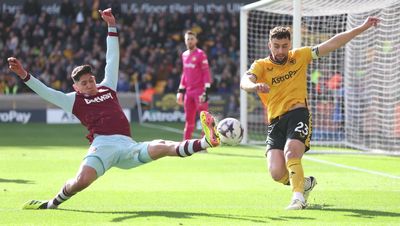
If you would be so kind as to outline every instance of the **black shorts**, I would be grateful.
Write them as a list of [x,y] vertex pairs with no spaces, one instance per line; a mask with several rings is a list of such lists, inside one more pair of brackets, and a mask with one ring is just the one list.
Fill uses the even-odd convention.
[[267,150],[275,149],[279,149],[283,150],[286,143],[287,139],[295,139],[299,140],[305,144],[305,151],[308,151],[310,148],[310,143],[312,132],[311,114],[309,112],[307,108],[299,108],[288,112],[276,118],[272,119],[268,128],[267,141],[266,139],[267,146]]

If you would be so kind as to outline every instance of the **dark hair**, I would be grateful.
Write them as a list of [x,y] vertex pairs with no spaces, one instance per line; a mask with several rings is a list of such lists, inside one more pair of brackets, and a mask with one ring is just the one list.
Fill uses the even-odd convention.
[[190,30],[189,30],[185,32],[185,35],[192,35],[197,38],[197,34],[194,32]]
[[291,34],[290,29],[289,27],[285,27],[280,26],[273,28],[270,32],[269,36],[269,40],[276,39],[287,39],[291,40]]
[[82,65],[74,68],[71,74],[71,77],[75,83],[76,82],[79,81],[82,75],[87,74],[92,74],[92,69],[90,65]]

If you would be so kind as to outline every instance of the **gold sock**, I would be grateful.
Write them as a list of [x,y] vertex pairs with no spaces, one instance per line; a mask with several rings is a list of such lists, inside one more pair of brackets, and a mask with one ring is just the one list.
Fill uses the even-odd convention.
[[289,172],[289,177],[290,183],[292,187],[292,191],[295,192],[299,192],[303,193],[304,191],[304,173],[301,162],[301,159],[295,158],[291,159],[288,159],[286,165]]
[[286,171],[284,176],[282,178],[277,181],[277,182],[281,183],[285,185],[290,185],[289,180],[289,173],[290,172]]

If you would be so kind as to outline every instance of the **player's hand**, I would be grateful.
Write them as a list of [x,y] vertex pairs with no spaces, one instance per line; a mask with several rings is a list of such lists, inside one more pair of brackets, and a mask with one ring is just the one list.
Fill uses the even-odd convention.
[[255,92],[262,93],[269,93],[270,88],[267,84],[263,83],[255,83]]
[[380,19],[376,17],[368,17],[361,26],[362,27],[366,28],[367,29],[373,26],[377,26],[380,21]]
[[203,92],[199,97],[199,99],[200,103],[204,103],[208,101],[208,97],[207,92]]
[[184,94],[182,93],[177,93],[177,104],[179,105],[183,105],[183,98]]
[[9,65],[9,69],[15,73],[22,79],[26,78],[27,74],[27,72],[22,65],[22,64],[19,60],[14,57],[11,57],[7,59]]
[[108,8],[104,10],[99,10],[99,12],[102,18],[106,23],[107,21],[108,26],[112,26],[112,27],[116,26],[116,20],[113,14],[112,13],[112,9],[110,8]]

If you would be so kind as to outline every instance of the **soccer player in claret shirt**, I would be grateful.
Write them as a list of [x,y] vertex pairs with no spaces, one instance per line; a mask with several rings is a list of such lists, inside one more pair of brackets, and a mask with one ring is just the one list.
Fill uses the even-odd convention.
[[54,209],[77,193],[86,188],[113,166],[124,169],[133,168],[166,156],[175,156],[186,157],[210,147],[219,146],[219,138],[215,130],[215,123],[213,117],[207,112],[201,112],[201,119],[205,136],[201,139],[178,142],[158,140],[147,142],[136,142],[131,138],[130,125],[119,104],[116,93],[119,63],[119,50],[118,35],[115,19],[110,8],[103,11],[99,11],[103,19],[108,25],[107,50],[106,57],[105,78],[100,84],[96,84],[95,76],[92,74],[91,67],[87,65],[78,66],[72,72],[73,86],[76,92],[66,94],[49,88],[31,75],[25,70],[20,61],[13,57],[8,58],[9,68],[21,78],[29,87],[43,98],[67,111],[73,113],[89,131],[88,138],[91,144],[86,156],[83,161],[75,178],[67,181],[56,196],[48,201],[31,200],[24,204],[23,209]]
[[183,66],[181,79],[177,95],[177,103],[184,106],[185,116],[185,121],[184,135],[183,139],[191,139],[193,131],[194,131],[197,112],[208,111],[208,96],[211,80],[207,57],[203,50],[197,48],[197,34],[191,31],[187,31],[184,36],[184,38],[187,49],[181,56]]
[[307,66],[314,59],[326,55],[342,46],[367,29],[378,24],[379,19],[374,17],[368,17],[363,24],[351,30],[340,33],[328,40],[314,47],[304,47],[291,50],[291,34],[289,28],[283,27],[276,27],[270,31],[268,47],[271,53],[267,58],[256,60],[241,80],[241,88],[248,92],[256,92],[267,109],[269,123],[266,143],[266,147],[269,172],[274,180],[285,185],[291,185],[293,193],[292,200],[286,210],[297,210],[306,208],[309,194],[316,184],[316,179],[312,176],[305,178],[301,161],[303,154],[310,149],[311,129],[311,116],[307,107]]

